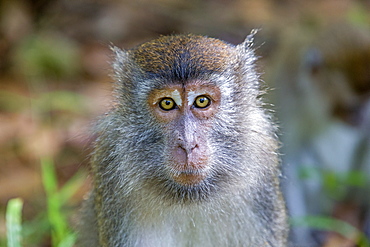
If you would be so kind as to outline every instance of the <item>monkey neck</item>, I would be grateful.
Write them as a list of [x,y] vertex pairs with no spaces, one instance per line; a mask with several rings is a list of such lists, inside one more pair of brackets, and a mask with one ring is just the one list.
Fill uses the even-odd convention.
[[[126,214],[126,222],[134,222],[129,226],[128,242],[140,240],[140,243],[136,246],[190,246],[196,244],[197,246],[238,246],[243,245],[241,241],[246,241],[254,242],[253,236],[257,236],[257,232],[261,231],[260,224],[257,218],[253,213],[250,203],[242,194],[229,196],[226,198],[212,198],[212,200],[195,203],[165,205],[153,199],[146,199],[144,204],[133,201],[130,214]],[[232,245],[230,245],[230,241],[234,241]]]

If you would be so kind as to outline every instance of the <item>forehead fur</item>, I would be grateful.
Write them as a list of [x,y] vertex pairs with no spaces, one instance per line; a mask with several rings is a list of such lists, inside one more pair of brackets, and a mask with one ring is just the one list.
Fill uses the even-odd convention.
[[235,51],[235,46],[214,38],[210,38],[202,36],[190,35],[176,35],[174,36],[164,36],[149,42],[140,45],[130,51],[134,60],[144,71],[153,75],[162,76],[171,79],[184,80],[196,77],[205,73],[222,72],[231,61]]

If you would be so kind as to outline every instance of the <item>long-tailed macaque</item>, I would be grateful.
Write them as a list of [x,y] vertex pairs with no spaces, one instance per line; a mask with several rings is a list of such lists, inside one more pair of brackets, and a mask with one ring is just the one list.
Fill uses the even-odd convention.
[[83,209],[80,246],[158,246],[162,247],[187,246],[234,246],[287,246],[287,224],[285,204],[280,188],[280,168],[276,130],[261,100],[260,80],[254,64],[256,60],[252,47],[253,33],[241,44],[235,46],[214,38],[192,35],[182,35],[164,36],[126,51],[114,48],[115,60],[113,64],[116,87],[115,93],[116,101],[111,111],[102,118],[97,128],[97,138],[92,160],[93,189]]

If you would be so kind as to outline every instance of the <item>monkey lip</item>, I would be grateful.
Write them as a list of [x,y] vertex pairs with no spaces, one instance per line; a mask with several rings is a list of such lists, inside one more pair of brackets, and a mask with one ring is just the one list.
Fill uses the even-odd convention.
[[195,185],[200,183],[204,180],[206,176],[206,172],[202,170],[181,171],[180,171],[178,170],[172,174],[172,177],[175,182],[182,185],[190,186]]

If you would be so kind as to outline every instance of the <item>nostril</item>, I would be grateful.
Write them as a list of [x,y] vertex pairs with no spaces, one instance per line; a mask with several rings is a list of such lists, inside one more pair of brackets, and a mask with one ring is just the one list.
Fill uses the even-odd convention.
[[186,151],[186,147],[185,149],[184,145],[180,144],[179,143],[177,147],[182,150],[185,151]]
[[198,144],[196,144],[190,149],[193,150],[197,148],[199,148]]
[[193,153],[192,152],[192,151],[198,148],[199,148],[198,144],[192,145],[188,145],[180,143],[178,144],[177,145],[177,149],[178,149],[182,150],[178,152],[182,152],[181,151],[186,153],[187,154]]

